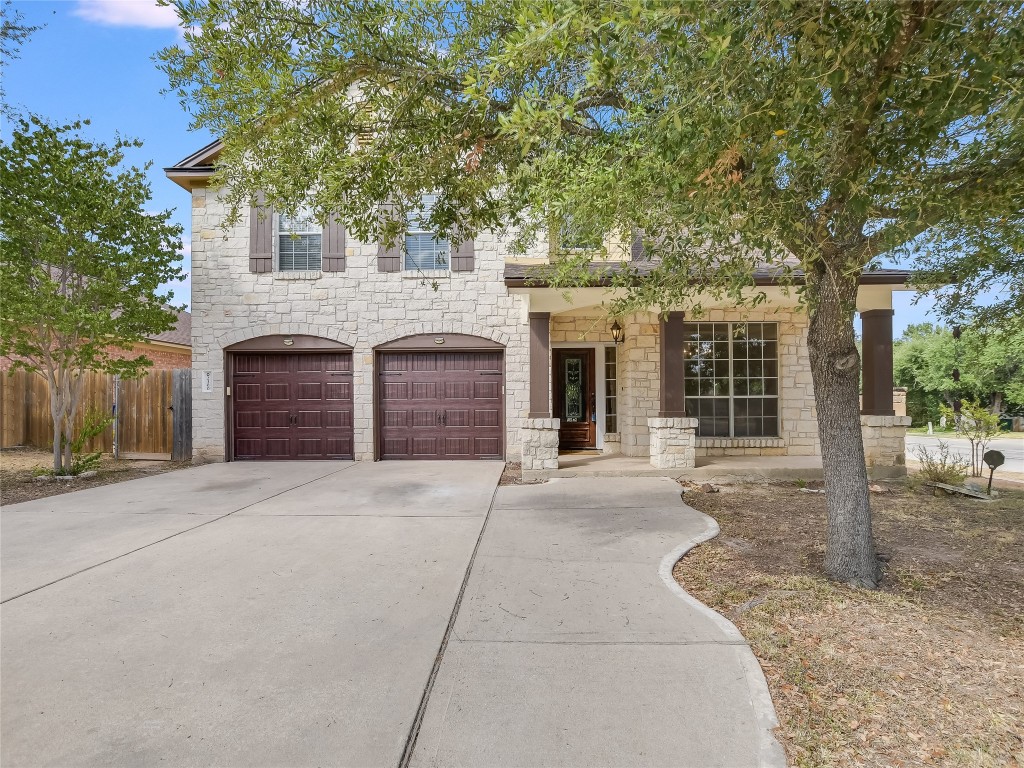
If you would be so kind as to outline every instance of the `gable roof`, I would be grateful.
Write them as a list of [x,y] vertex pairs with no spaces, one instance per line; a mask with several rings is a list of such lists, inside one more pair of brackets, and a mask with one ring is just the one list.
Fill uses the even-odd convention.
[[183,188],[190,191],[197,181],[202,181],[210,177],[215,170],[215,162],[223,148],[222,140],[216,140],[198,150],[172,166],[163,169],[167,177]]

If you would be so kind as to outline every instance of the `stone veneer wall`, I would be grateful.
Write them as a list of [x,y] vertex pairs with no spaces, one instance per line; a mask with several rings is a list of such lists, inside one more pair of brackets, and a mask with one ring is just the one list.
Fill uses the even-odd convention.
[[866,465],[874,478],[891,474],[906,474],[905,438],[907,429],[911,424],[911,418],[907,416],[892,416],[862,415],[860,419],[863,439]]
[[[696,456],[739,455],[816,455],[820,452],[810,366],[806,342],[807,316],[793,307],[750,310],[708,310],[699,321],[728,321],[775,322],[779,324],[780,406],[780,438],[722,439],[697,439]],[[660,351],[659,322],[657,313],[637,313],[620,321],[625,331],[625,339],[619,350],[619,427],[622,453],[628,456],[648,456],[650,449],[649,418],[657,418],[660,402]],[[593,325],[593,318],[558,315],[560,333],[578,332]]]
[[[528,327],[521,297],[508,295],[502,277],[506,252],[504,244],[490,232],[476,238],[476,270],[466,273],[432,273],[426,281],[412,273],[379,273],[376,264],[378,245],[347,241],[347,267],[344,273],[250,273],[248,269],[248,213],[226,233],[220,226],[227,209],[212,190],[198,187],[193,193],[192,286],[193,342],[193,450],[198,460],[223,460],[225,453],[225,347],[236,342],[267,334],[309,334],[337,340],[353,346],[355,417],[355,459],[373,459],[373,348],[385,342],[415,334],[464,333],[505,344],[505,387],[506,457],[519,458],[519,430],[528,409]],[[206,370],[212,373],[212,392],[202,393],[199,376]],[[441,285],[436,293],[428,283],[435,278]]]

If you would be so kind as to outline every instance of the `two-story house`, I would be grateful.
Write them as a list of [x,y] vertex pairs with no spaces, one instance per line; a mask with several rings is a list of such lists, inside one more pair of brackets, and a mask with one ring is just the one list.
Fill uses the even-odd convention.
[[[522,461],[525,476],[541,476],[558,468],[560,453],[589,451],[649,458],[650,467],[676,475],[714,456],[814,456],[819,446],[806,336],[807,320],[794,295],[765,267],[756,278],[769,300],[752,309],[705,301],[702,317],[687,317],[685,306],[664,316],[650,310],[612,319],[604,308],[612,288],[600,283],[566,292],[545,286],[532,270],[547,261],[547,249],[515,258],[501,237],[487,231],[467,243],[450,243],[425,229],[419,216],[409,217],[404,242],[392,250],[351,238],[340,220],[322,227],[307,217],[289,218],[266,208],[253,210],[236,225],[223,229],[226,209],[209,183],[221,145],[213,143],[166,170],[167,176],[192,194],[193,444],[196,458],[204,460],[347,459],[366,460],[489,459]],[[878,474],[902,471],[905,418],[894,416],[892,388],[892,291],[905,288],[907,272],[882,270],[864,274],[859,296],[864,356],[862,423],[869,466]],[[611,244],[612,260],[644,260],[637,244]]]

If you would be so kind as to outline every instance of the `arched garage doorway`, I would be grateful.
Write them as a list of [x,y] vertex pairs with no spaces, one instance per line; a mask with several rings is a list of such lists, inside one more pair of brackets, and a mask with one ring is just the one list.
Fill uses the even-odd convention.
[[254,338],[226,347],[227,395],[227,447],[229,460],[311,460],[352,459],[354,455],[352,352],[350,347],[337,341],[306,335],[273,335]]
[[375,351],[376,373],[376,441],[378,458],[388,460],[502,460],[504,456],[505,419],[504,398],[504,347],[497,342],[464,334],[425,334],[402,338],[379,346]]

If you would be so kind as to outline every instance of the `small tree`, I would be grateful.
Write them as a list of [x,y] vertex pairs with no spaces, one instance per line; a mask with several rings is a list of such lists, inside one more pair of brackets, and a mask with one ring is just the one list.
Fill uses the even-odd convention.
[[13,367],[35,372],[49,383],[53,432],[53,466],[56,473],[71,471],[72,423],[79,407],[86,370],[118,374],[126,378],[139,377],[152,362],[144,356],[122,359],[118,350],[128,350],[147,335],[171,329],[177,317],[158,291],[160,285],[183,276],[177,264],[181,227],[169,221],[172,212],[149,213],[150,189],[141,168],[121,169],[125,149],[141,146],[140,142],[120,139],[111,146],[91,143],[80,135],[84,122],[53,126],[37,116],[17,120],[10,142],[0,144],[0,195],[3,201],[0,267],[3,289],[0,310],[0,354],[14,357]]
[[951,409],[945,406],[940,407],[947,420],[955,422],[957,430],[971,443],[971,476],[982,477],[984,464],[983,457],[992,438],[998,435],[1000,431],[999,415],[990,412],[985,406],[975,400],[964,400],[958,415]]

